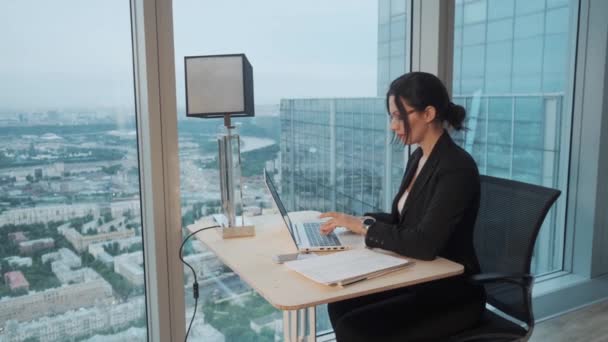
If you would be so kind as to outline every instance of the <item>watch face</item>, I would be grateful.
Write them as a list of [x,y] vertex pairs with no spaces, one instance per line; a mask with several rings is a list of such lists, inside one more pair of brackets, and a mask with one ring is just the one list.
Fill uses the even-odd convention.
[[368,226],[374,224],[376,220],[373,218],[366,218],[363,222],[364,225]]

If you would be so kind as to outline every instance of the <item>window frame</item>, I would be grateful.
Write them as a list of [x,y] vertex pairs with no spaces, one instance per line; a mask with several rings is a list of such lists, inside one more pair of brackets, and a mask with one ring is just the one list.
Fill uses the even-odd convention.
[[145,272],[146,302],[148,341],[176,341],[183,340],[185,335],[185,312],[183,278],[183,268],[178,255],[182,238],[181,219],[176,96],[174,59],[172,0],[131,0],[131,20],[132,30],[134,82],[140,173],[141,209]]
[[608,26],[601,14],[608,12],[608,3],[600,0],[580,0],[577,30],[576,58],[574,63],[574,95],[571,103],[565,105],[573,110],[571,137],[571,150],[568,179],[563,271],[537,279],[534,294],[535,305],[534,310],[537,318],[544,319],[608,298],[608,253],[605,248],[608,244],[608,214],[601,209],[608,207],[608,181],[601,171],[608,169],[608,119],[605,114],[608,110]]

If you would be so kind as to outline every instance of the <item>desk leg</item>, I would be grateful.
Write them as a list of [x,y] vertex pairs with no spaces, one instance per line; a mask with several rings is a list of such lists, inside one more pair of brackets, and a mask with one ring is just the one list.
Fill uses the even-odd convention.
[[316,341],[316,307],[313,306],[305,309],[293,310],[289,311],[287,310],[283,312],[283,322],[284,342],[311,342]]

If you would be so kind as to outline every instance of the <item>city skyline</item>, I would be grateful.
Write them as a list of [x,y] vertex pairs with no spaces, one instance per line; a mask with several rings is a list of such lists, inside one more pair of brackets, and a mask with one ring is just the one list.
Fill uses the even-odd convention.
[[[137,136],[132,126],[120,128],[104,111],[84,114],[50,111],[49,113],[16,115],[17,120],[0,128],[4,143],[0,150],[0,235],[7,242],[0,247],[0,341],[23,341],[28,338],[59,340],[69,337],[82,338],[93,335],[118,336],[133,333],[136,340],[145,339],[145,306],[140,305],[144,284],[143,248],[139,192],[139,167],[137,157]],[[216,153],[216,145],[211,142],[217,121],[192,119],[180,125],[180,168],[182,175],[182,222],[185,227],[201,217],[219,212],[219,186],[212,160]],[[276,138],[272,132],[278,124],[277,117],[263,116],[241,120],[243,158],[250,161],[243,170],[249,190],[245,194],[246,213],[257,216],[270,206],[260,177],[255,175],[266,162],[275,158]],[[236,298],[238,303],[221,310],[240,311],[239,303],[253,296],[250,289],[201,244],[191,241],[184,250],[185,259],[197,268],[206,310],[222,306]],[[194,335],[205,336],[207,340],[220,342],[230,335],[221,321],[214,321],[213,325],[202,318],[194,323]],[[240,318],[238,324],[251,336],[273,336],[274,332],[258,326],[253,331],[249,327],[251,321],[261,317],[251,314]],[[120,323],[106,317],[96,318],[108,308],[122,315],[131,310]],[[185,271],[185,293],[191,293],[191,275]],[[83,326],[70,325],[75,318],[89,323]],[[187,296],[188,310],[192,311],[192,298]],[[262,314],[266,314],[270,307],[266,302]],[[68,294],[75,294],[79,299],[73,301]],[[45,120],[31,122],[43,116]],[[65,125],[66,121],[78,124]]]
[[[180,1],[174,3],[174,22],[177,100],[178,108],[183,105],[183,57],[189,55],[228,53],[246,53],[253,66],[256,103],[263,105],[278,105],[282,97],[373,96],[376,92],[376,64],[377,4],[372,1],[312,1],[287,4],[274,0],[254,5],[243,1],[228,1],[219,3],[210,1]],[[118,2],[81,2],[70,0],[50,3],[29,1],[7,2],[0,14],[4,29],[0,31],[0,42],[7,47],[0,58],[0,103],[7,109],[28,111],[49,108],[97,107],[112,104],[130,106],[134,103],[130,15],[128,3]],[[222,26],[222,35],[211,34]],[[222,18],[230,18],[229,25]],[[204,13],[206,20],[199,20]],[[235,7],[243,9],[234,12]]]

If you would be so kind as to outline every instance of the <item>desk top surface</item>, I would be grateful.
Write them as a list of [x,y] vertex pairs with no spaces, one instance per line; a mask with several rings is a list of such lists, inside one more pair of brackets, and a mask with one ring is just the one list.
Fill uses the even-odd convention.
[[[328,286],[316,283],[300,274],[272,261],[273,255],[298,252],[279,214],[251,217],[256,227],[256,236],[243,238],[223,239],[219,230],[212,229],[198,233],[196,237],[215,253],[222,262],[233,270],[244,281],[276,308],[284,310],[294,310],[337,301],[457,275],[463,273],[464,269],[462,265],[440,257],[432,261],[422,261],[414,259],[415,265],[376,278],[370,279],[344,287]],[[289,214],[293,221],[316,217],[319,213],[309,211]],[[209,219],[203,219],[187,227],[191,232],[215,224]]]

